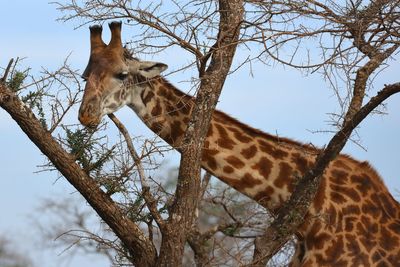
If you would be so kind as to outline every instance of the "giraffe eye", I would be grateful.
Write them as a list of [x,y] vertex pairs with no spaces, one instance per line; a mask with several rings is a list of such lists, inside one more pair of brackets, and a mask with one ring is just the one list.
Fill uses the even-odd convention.
[[117,77],[118,79],[123,81],[124,80],[128,77],[128,72],[126,71],[122,72],[121,72],[116,75],[116,79]]

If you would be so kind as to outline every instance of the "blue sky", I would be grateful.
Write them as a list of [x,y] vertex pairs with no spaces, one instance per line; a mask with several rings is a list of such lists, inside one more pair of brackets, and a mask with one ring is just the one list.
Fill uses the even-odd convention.
[[[330,134],[315,134],[310,131],[329,129],[327,113],[338,112],[335,95],[318,75],[306,77],[296,71],[278,66],[270,67],[254,63],[253,68],[254,77],[249,76],[249,68],[244,68],[227,80],[218,108],[246,123],[271,133],[322,146],[329,140]],[[14,121],[0,108],[0,165],[1,169],[0,182],[1,193],[0,198],[0,234],[15,240],[15,245],[33,258],[37,266],[45,267],[62,266],[107,266],[107,262],[101,258],[76,257],[71,261],[56,255],[61,251],[43,250],[39,245],[31,222],[33,217],[40,217],[40,199],[51,197],[68,197],[75,191],[55,173],[35,173],[45,160],[39,151],[21,131]],[[0,65],[4,67],[11,57],[24,57],[23,66],[32,67],[32,73],[37,73],[43,66],[50,69],[57,69],[69,54],[69,62],[74,68],[83,70],[87,62],[89,50],[89,33],[87,27],[75,29],[76,22],[63,23],[55,21],[61,14],[45,1],[6,0],[0,11],[0,20],[3,38],[0,44]],[[350,142],[343,151],[361,160],[367,160],[376,168],[395,197],[399,200],[400,180],[398,168],[400,164],[398,153],[400,149],[400,94],[387,101],[388,116],[376,115],[365,120],[358,131],[367,152]],[[117,114],[131,131],[142,135],[150,135],[132,111],[126,108]],[[398,81],[400,70],[398,60],[382,72],[382,77],[375,80],[376,88],[381,88],[384,84]],[[168,79],[183,90],[188,90],[189,86],[181,81],[195,74],[191,73],[179,74],[169,75]],[[177,59],[175,54],[163,54],[159,60],[168,64],[172,70],[180,67],[179,62],[184,62],[184,58]]]

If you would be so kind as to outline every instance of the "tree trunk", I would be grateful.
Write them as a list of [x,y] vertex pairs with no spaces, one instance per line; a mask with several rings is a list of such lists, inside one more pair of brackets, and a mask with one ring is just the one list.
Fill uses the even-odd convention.
[[210,124],[212,114],[215,108],[225,80],[229,72],[236,49],[239,37],[241,23],[243,19],[244,9],[242,0],[219,0],[219,11],[220,17],[218,38],[216,43],[212,48],[212,54],[210,63],[204,74],[200,72],[201,78],[201,84],[196,99],[196,104],[194,109],[183,140],[183,144],[177,187],[175,195],[175,200],[170,210],[170,216],[165,229],[162,229],[162,241],[158,265],[161,266],[181,266],[185,243],[194,222],[195,215],[198,205],[200,182],[200,163],[203,144]]

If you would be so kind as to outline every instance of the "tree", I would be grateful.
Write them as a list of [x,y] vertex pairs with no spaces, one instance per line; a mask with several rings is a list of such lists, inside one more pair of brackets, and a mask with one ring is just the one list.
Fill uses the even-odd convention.
[[[279,247],[289,239],[301,222],[318,187],[319,179],[325,167],[341,150],[358,124],[386,99],[400,90],[400,83],[387,84],[376,94],[374,88],[374,79],[386,65],[393,61],[399,46],[399,1],[349,1],[338,3],[334,1],[205,1],[173,2],[166,6],[163,2],[97,1],[88,0],[81,4],[75,2],[57,3],[65,21],[79,19],[83,25],[94,22],[101,23],[109,19],[121,19],[138,32],[130,44],[136,52],[155,54],[166,49],[182,49],[190,60],[182,69],[195,69],[199,75],[192,84],[197,89],[195,110],[185,136],[186,148],[182,154],[176,189],[168,190],[156,180],[150,181],[145,171],[154,167],[152,157],[165,149],[152,142],[145,142],[142,152],[137,153],[127,131],[114,115],[109,116],[121,133],[121,139],[110,146],[101,135],[73,126],[62,125],[63,117],[77,101],[80,85],[75,73],[65,66],[55,73],[49,74],[42,81],[59,81],[69,102],[63,107],[60,95],[51,102],[51,118],[46,120],[43,107],[43,98],[50,97],[43,84],[41,90],[26,94],[21,90],[23,73],[13,71],[10,77],[6,68],[0,93],[0,105],[15,119],[22,129],[49,159],[51,163],[85,198],[121,241],[120,253],[129,261],[139,266],[166,265],[180,266],[187,241],[194,254],[194,259],[199,266],[209,265],[209,253],[216,248],[209,244],[218,239],[218,246],[224,246],[223,240],[226,236],[240,240],[232,255],[249,264],[265,265]],[[253,208],[251,217],[245,212],[238,214],[232,212],[224,197],[219,199],[220,190],[200,203],[210,202],[226,212],[229,223],[218,222],[213,229],[201,230],[201,218],[194,216],[196,209],[201,208],[203,213],[210,212],[208,205],[199,204],[200,198],[208,195],[209,175],[200,180],[200,158],[202,145],[210,119],[227,75],[236,71],[231,66],[237,47],[247,49],[245,60],[235,62],[237,68],[256,62],[276,62],[311,74],[317,73],[322,75],[335,92],[342,112],[334,117],[337,132],[319,156],[315,164],[299,182],[291,198],[268,228],[253,213],[265,216],[258,206]],[[298,216],[289,220],[285,215],[294,210]],[[36,120],[30,108],[35,108],[42,122]],[[237,233],[248,233],[248,239],[241,238]],[[155,243],[161,245],[158,254]],[[249,248],[254,248],[254,254],[249,253]],[[16,92],[28,106],[19,100]],[[64,78],[73,83],[67,85]],[[162,235],[162,241],[154,237]],[[368,100],[368,95],[376,95]],[[183,227],[177,230],[178,223]]]

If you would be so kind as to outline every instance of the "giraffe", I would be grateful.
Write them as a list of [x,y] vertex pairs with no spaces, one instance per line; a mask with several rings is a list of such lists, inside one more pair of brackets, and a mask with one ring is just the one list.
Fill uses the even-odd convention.
[[[303,223],[296,232],[297,242],[295,254],[291,262],[291,267],[322,266],[400,266],[400,205],[391,195],[378,174],[367,162],[360,162],[347,155],[341,154],[329,164],[322,178],[320,186]],[[91,50],[89,62],[83,74],[86,83],[83,97],[79,112],[79,120],[86,127],[95,128],[105,114],[111,113],[126,105],[130,107],[148,127],[178,151],[183,147],[182,139],[194,105],[194,98],[182,92],[159,75],[167,68],[166,64],[156,62],[142,61],[132,56],[123,48],[121,40],[121,22],[113,22],[109,24],[112,36],[108,46],[102,40],[102,27],[98,25],[90,26],[90,36]],[[274,214],[289,197],[294,189],[296,178],[304,174],[313,163],[319,150],[315,147],[265,133],[240,122],[217,109],[213,114],[212,119],[204,145],[201,163],[203,168],[225,183],[253,199]]]

